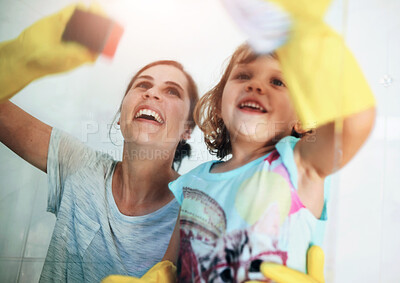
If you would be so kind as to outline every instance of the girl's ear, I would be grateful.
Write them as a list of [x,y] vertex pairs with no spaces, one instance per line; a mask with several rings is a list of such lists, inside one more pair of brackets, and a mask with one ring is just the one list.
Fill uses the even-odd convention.
[[305,130],[302,126],[301,122],[299,121],[297,121],[293,127],[293,130],[301,136],[302,135],[306,134],[308,131],[309,130]]

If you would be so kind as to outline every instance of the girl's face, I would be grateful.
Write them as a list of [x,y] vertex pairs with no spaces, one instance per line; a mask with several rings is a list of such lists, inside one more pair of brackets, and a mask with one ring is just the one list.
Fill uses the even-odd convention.
[[188,138],[188,127],[185,125],[188,118],[190,105],[188,90],[188,82],[184,74],[180,70],[175,67],[167,65],[157,65],[147,69],[140,74],[124,98],[121,109],[120,125],[122,133],[126,142],[132,142],[150,145],[159,145],[164,147],[167,145],[172,148],[176,147],[178,141],[184,138]]
[[255,60],[247,64],[238,64],[234,66],[230,74],[222,95],[221,114],[223,120],[230,134],[230,139],[233,144],[236,140],[243,140],[251,142],[273,143],[279,141],[280,138],[290,134],[293,126],[297,120],[296,116],[289,97],[289,92],[285,85],[282,75],[279,61],[269,56],[260,56]]

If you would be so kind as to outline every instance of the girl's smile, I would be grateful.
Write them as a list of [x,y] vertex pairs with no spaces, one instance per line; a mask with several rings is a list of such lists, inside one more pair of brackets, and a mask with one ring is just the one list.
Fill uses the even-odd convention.
[[250,99],[248,98],[244,98],[240,103],[239,101],[238,108],[241,110],[250,114],[264,114],[268,112],[266,108],[256,99],[254,98]]

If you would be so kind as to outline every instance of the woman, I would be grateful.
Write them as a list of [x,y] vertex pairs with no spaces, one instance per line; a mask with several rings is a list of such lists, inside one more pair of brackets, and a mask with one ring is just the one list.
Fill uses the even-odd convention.
[[[47,210],[56,214],[57,219],[41,276],[41,281],[98,282],[108,274],[120,274],[140,277],[163,257],[174,228],[179,209],[179,205],[168,188],[168,183],[179,176],[171,165],[182,158],[182,151],[187,151],[185,142],[189,137],[194,125],[192,113],[198,98],[196,85],[191,77],[180,64],[174,61],[157,61],[145,66],[132,78],[120,107],[118,123],[124,138],[122,161],[118,162],[107,155],[93,150],[61,131],[43,123],[8,101],[0,104],[0,141],[27,161],[48,174],[49,193]],[[21,59],[18,66],[25,64]]]

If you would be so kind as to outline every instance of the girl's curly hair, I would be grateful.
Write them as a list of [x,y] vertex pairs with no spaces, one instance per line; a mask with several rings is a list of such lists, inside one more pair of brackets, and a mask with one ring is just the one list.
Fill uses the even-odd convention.
[[[223,158],[230,154],[232,151],[230,136],[228,131],[221,116],[221,104],[223,91],[233,68],[238,64],[247,64],[252,62],[262,55],[257,54],[246,44],[241,44],[236,50],[230,58],[230,60],[219,82],[199,100],[194,110],[194,120],[204,134],[204,139],[210,153],[215,155],[219,158]],[[297,133],[293,127],[291,136],[301,137],[310,132],[304,133]],[[273,53],[268,55],[278,60],[277,54]]]

